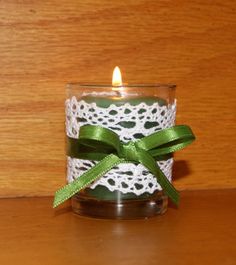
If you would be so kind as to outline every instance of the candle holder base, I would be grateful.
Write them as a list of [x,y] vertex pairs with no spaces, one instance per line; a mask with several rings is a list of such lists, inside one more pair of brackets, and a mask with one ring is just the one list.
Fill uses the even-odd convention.
[[128,199],[119,201],[109,200],[99,200],[95,198],[82,193],[78,193],[72,197],[72,208],[74,212],[79,215],[91,217],[95,218],[118,219],[142,219],[156,216],[157,215],[163,214],[167,211],[168,200],[167,196],[162,193],[161,191],[157,191],[148,198],[146,199],[137,199],[139,198],[132,199]]

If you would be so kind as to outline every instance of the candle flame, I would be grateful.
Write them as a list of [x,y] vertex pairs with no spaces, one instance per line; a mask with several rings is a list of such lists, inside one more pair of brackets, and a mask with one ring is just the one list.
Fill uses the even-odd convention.
[[113,71],[112,84],[112,86],[122,86],[122,79],[121,72],[118,66],[116,66]]

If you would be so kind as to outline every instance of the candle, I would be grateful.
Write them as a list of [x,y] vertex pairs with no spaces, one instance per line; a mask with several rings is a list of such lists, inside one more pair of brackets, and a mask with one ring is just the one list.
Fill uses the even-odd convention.
[[151,96],[138,96],[137,98],[137,92],[132,92],[126,91],[125,85],[123,86],[122,82],[122,78],[120,70],[118,66],[117,65],[114,69],[112,79],[112,91],[110,96],[108,95],[102,97],[102,96],[95,95],[97,96],[84,96],[82,99],[89,103],[95,103],[100,107],[106,108],[113,104],[117,106],[121,106],[125,104],[125,103],[129,103],[132,105],[137,105],[143,102],[147,104],[147,105],[151,105],[156,102],[158,101],[159,105],[161,106],[166,104],[166,101],[160,98],[154,97],[153,95]]
[[[175,103],[172,93],[174,90],[174,86],[168,85],[127,85],[123,84],[120,70],[117,66],[113,72],[112,86],[104,85],[93,85],[89,84],[81,85],[71,85],[69,97],[66,102],[66,122],[67,136],[70,138],[68,146],[69,151],[68,156],[68,181],[71,182],[97,163],[96,161],[91,161],[75,158],[78,151],[77,141],[80,127],[87,124],[94,125],[98,125],[112,130],[118,134],[123,142],[127,142],[131,140],[136,140],[155,132],[174,125],[175,119]],[[161,193],[161,188],[156,179],[151,173],[140,164],[126,163],[118,166],[96,181],[88,188],[76,195],[80,201],[88,198],[101,201],[114,201],[139,200],[155,198],[157,193]],[[171,171],[173,159],[169,156],[158,162],[161,168],[169,179],[171,179]]]

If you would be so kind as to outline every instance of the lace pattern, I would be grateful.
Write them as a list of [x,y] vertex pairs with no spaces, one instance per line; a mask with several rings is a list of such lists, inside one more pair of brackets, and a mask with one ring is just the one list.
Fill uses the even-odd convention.
[[[106,108],[99,107],[96,103],[89,103],[83,100],[77,100],[75,96],[66,100],[66,132],[69,137],[78,138],[80,127],[84,125],[99,125],[112,130],[118,134],[123,142],[127,142],[131,140],[135,140],[141,137],[146,136],[157,131],[173,126],[175,122],[176,106],[176,102],[168,106],[160,106],[158,102],[148,105],[143,102],[137,105],[133,105],[126,103],[122,106],[117,106],[113,104]],[[90,187],[92,189],[99,185],[105,186],[111,191],[117,190],[126,193],[131,192],[139,196],[145,192],[152,193],[157,190],[162,190],[156,179],[149,171],[140,164],[136,165],[132,163],[125,163],[119,165],[111,170],[104,176],[94,182]],[[98,162],[67,157],[67,180],[70,182],[77,178]],[[170,181],[171,181],[173,160],[172,158],[165,161],[159,161],[158,164]]]

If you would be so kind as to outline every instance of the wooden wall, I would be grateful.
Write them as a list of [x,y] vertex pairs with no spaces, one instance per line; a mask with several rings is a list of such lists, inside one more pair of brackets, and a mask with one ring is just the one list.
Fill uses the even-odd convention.
[[232,0],[151,0],[123,0],[119,1],[103,0],[1,0],[0,5],[0,143],[0,196],[17,196],[50,195],[65,182],[64,127],[64,112],[65,84],[70,81],[103,81],[110,82],[113,67],[118,64],[123,72],[125,82],[172,82],[177,84],[178,111],[177,122],[190,124],[198,138],[192,146],[176,154],[175,175],[175,186],[180,189],[236,188],[235,167],[235,148],[236,75],[235,70],[236,56],[236,18],[235,14],[236,2]]

